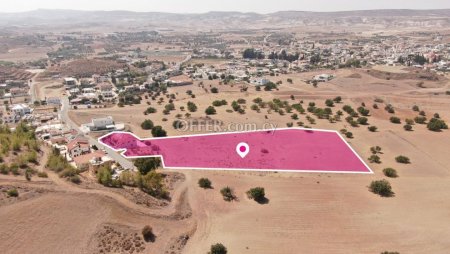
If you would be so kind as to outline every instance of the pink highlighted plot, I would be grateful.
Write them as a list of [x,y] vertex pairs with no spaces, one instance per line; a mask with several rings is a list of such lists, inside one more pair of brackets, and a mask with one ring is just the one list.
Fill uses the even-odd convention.
[[339,134],[335,131],[290,128],[282,129],[232,133],[220,133],[174,137],[141,139],[131,133],[123,132],[114,132],[100,138],[99,141],[117,151],[124,150],[123,155],[128,158],[151,157],[162,157],[163,167],[177,169],[215,169],[289,171],[312,172],[347,173],[373,173],[370,169]]

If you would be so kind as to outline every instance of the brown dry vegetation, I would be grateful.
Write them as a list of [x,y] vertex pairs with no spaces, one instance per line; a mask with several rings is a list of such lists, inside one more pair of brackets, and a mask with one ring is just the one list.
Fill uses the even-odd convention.
[[[187,243],[184,253],[205,253],[214,242],[223,242],[232,253],[292,253],[292,248],[299,252],[332,253],[376,253],[386,250],[395,250],[401,253],[414,253],[417,249],[440,253],[445,253],[450,244],[442,235],[450,236],[450,232],[441,223],[449,219],[445,211],[450,208],[446,201],[450,196],[446,188],[450,182],[450,161],[445,152],[450,139],[447,131],[438,133],[428,131],[424,125],[414,125],[412,132],[403,131],[402,125],[391,124],[389,119],[392,115],[383,109],[388,102],[394,106],[396,116],[402,119],[414,117],[418,114],[410,109],[416,104],[430,116],[437,111],[447,122],[450,117],[448,96],[443,93],[450,88],[447,79],[442,77],[437,81],[423,80],[423,89],[416,86],[422,80],[413,73],[398,79],[389,80],[372,76],[365,70],[332,70],[337,78],[315,88],[303,82],[319,72],[285,75],[270,78],[274,81],[284,81],[277,92],[257,92],[250,86],[247,92],[240,92],[239,86],[219,85],[217,81],[204,81],[205,87],[209,89],[211,85],[219,88],[219,94],[210,94],[196,84],[186,87],[169,88],[169,93],[177,93],[176,110],[167,115],[161,114],[167,101],[160,105],[150,99],[151,106],[157,108],[157,113],[144,116],[143,111],[149,106],[144,99],[141,105],[101,110],[79,110],[71,112],[71,117],[78,122],[88,122],[92,116],[111,115],[117,120],[127,123],[136,134],[147,137],[151,134],[141,129],[139,124],[146,118],[168,130],[169,135],[183,135],[196,132],[181,132],[170,126],[176,115],[188,112],[179,110],[180,106],[186,106],[187,101],[194,101],[199,109],[191,117],[196,118],[205,117],[204,109],[215,100],[227,99],[229,105],[216,108],[217,114],[210,117],[225,123],[256,123],[260,128],[264,122],[276,123],[280,127],[285,127],[287,122],[294,122],[288,114],[268,113],[266,108],[259,113],[251,110],[252,100],[258,96],[267,101],[278,98],[294,103],[303,100],[305,109],[311,100],[323,108],[325,99],[341,95],[344,101],[332,108],[334,112],[347,103],[356,109],[364,102],[370,111],[369,123],[378,127],[378,131],[374,133],[368,131],[367,126],[351,127],[344,120],[332,124],[325,120],[316,120],[313,128],[341,130],[345,128],[354,133],[354,138],[348,140],[365,161],[371,155],[370,147],[377,145],[382,147],[381,164],[370,164],[375,175],[301,174],[234,172],[185,171],[193,217],[197,222],[197,230]],[[395,196],[390,198],[380,198],[367,190],[371,181],[385,178],[381,170],[387,167],[397,168],[400,178],[390,179]],[[247,199],[244,192],[255,186],[265,187],[269,203],[265,205],[260,205]],[[228,184],[237,193],[239,202],[223,202],[218,190]],[[227,113],[232,100],[246,99],[246,114]],[[200,177],[208,177],[213,183],[214,190],[204,190],[195,186]],[[404,165],[395,162],[395,157],[402,153],[412,159],[412,164]],[[375,99],[382,99],[379,109],[372,109]],[[196,96],[193,100],[185,93],[191,89]],[[299,114],[300,120],[308,124],[304,115]],[[293,78],[293,84],[287,84],[286,78]],[[295,95],[295,101],[291,101],[290,95]],[[129,115],[130,109],[137,114]],[[435,239],[431,245],[429,239]]]
[[83,59],[81,60],[77,60],[71,61],[67,63],[63,63],[57,66],[50,67],[44,74],[47,76],[50,76],[58,74],[63,76],[78,77],[90,77],[94,74],[105,74],[112,71],[112,70],[116,70],[124,67],[125,66],[114,61],[103,60],[93,59]]

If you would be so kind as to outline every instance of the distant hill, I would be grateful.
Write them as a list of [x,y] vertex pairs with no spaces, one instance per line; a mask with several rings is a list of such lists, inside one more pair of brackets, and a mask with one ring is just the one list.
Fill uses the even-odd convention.
[[183,14],[152,12],[107,11],[51,10],[42,9],[33,11],[17,13],[0,13],[0,26],[55,26],[74,25],[86,23],[105,24],[123,24],[127,25],[140,24],[149,24],[153,26],[178,27],[186,27],[193,26],[197,28],[240,28],[244,26],[255,27],[280,27],[314,25],[336,25],[343,26],[355,24],[369,24],[389,26],[417,26],[419,21],[421,25],[442,27],[450,25],[450,9],[430,10],[409,10],[405,9],[385,10],[369,10],[329,12],[284,11],[267,14],[232,12],[212,12],[197,14]]

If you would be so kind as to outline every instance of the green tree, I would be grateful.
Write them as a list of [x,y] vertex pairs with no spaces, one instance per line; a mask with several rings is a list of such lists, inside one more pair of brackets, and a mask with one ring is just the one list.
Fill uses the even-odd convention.
[[342,101],[342,97],[340,96],[338,96],[334,98],[333,101],[337,103],[340,103]]
[[142,230],[142,234],[145,241],[149,242],[150,241],[154,241],[155,237],[155,235],[154,235],[152,227],[148,225],[146,225]]
[[374,193],[384,197],[389,197],[393,195],[392,187],[388,181],[383,179],[384,180],[372,181],[369,187],[370,191],[371,191]]
[[101,166],[97,171],[97,179],[99,183],[107,187],[120,187],[118,186],[118,182],[113,180],[112,177],[112,171],[110,167],[108,166]]
[[198,181],[198,185],[202,188],[206,189],[211,188],[211,184],[212,184],[210,180],[207,178],[200,178]]
[[165,137],[167,136],[167,132],[161,127],[163,126],[154,126],[151,131],[153,137]]
[[374,155],[374,154],[372,155],[368,158],[369,162],[373,163],[377,163],[377,164],[381,163],[381,160],[379,156],[378,155]]
[[394,117],[394,116],[390,118],[390,121],[395,124],[400,124],[401,122],[400,118],[396,117]]
[[261,187],[256,187],[249,190],[248,190],[246,194],[247,194],[248,198],[252,199],[259,203],[263,202],[265,199],[265,189]]
[[408,131],[412,131],[412,125],[408,124],[407,124],[403,126],[404,130]]
[[145,175],[151,171],[155,170],[156,169],[161,166],[161,162],[160,158],[153,157],[155,158],[139,158],[134,161],[134,164],[138,169],[141,174],[141,175]]
[[180,129],[184,127],[184,122],[180,120],[175,120],[174,122],[173,120],[172,126],[176,129]]
[[157,112],[157,110],[156,109],[152,107],[148,107],[145,112],[149,114],[152,114]]
[[372,132],[376,132],[378,128],[375,126],[370,126],[369,125],[368,130]]
[[235,199],[235,197],[233,189],[227,186],[227,187],[222,188],[220,192],[222,195],[225,201],[231,201]]
[[415,123],[420,124],[425,124],[425,123],[427,119],[426,117],[422,116],[418,116],[414,118]]
[[396,162],[404,164],[408,164],[410,163],[410,159],[408,157],[401,155],[399,156],[398,156],[395,158]]
[[164,184],[163,183],[163,176],[160,174],[154,171],[150,171],[145,175],[141,176],[139,181],[139,185],[142,191],[143,191],[154,197],[159,198],[168,198],[169,194],[165,188]]
[[397,171],[395,169],[391,168],[387,168],[383,169],[383,171],[384,175],[391,178],[395,178],[398,177]]
[[329,99],[328,98],[325,102],[325,105],[328,107],[334,107],[334,103],[333,100]]
[[216,111],[214,107],[213,106],[209,106],[205,111],[206,114],[208,115],[212,115],[216,114]]
[[14,189],[11,189],[7,191],[7,195],[10,197],[18,197],[19,195],[19,193],[16,188],[12,188]]
[[217,244],[212,245],[209,252],[207,253],[210,254],[227,254],[227,248],[222,244],[221,243],[217,243]]
[[151,130],[154,126],[153,122],[151,120],[147,119],[143,121],[141,125],[141,128],[145,130]]
[[358,123],[362,125],[367,125],[368,123],[368,118],[366,117],[359,117],[357,120]]
[[187,107],[190,112],[195,112],[197,111],[197,107],[195,103],[189,101],[188,103],[187,101]]
[[443,120],[436,118],[432,118],[427,125],[427,128],[432,131],[439,131],[443,129],[448,129],[448,125]]

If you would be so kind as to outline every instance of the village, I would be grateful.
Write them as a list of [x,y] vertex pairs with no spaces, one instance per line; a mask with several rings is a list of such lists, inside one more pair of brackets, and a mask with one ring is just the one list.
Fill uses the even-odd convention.
[[[293,216],[300,213],[313,220],[307,209],[317,211],[325,222],[333,224],[332,217],[326,217],[324,211],[335,209],[344,216],[340,224],[355,217],[363,222],[364,240],[383,233],[387,228],[371,231],[374,222],[366,222],[365,212],[373,217],[390,217],[383,225],[392,225],[403,218],[402,211],[390,207],[373,211],[369,208],[396,199],[408,209],[416,209],[411,197],[418,196],[431,206],[431,200],[425,198],[419,188],[410,190],[410,184],[420,185],[418,178],[424,177],[430,180],[423,183],[426,188],[436,185],[439,190],[447,188],[448,158],[441,151],[447,148],[450,113],[447,108],[450,95],[450,32],[444,30],[366,31],[360,29],[333,31],[293,30],[289,28],[241,29],[228,29],[200,31],[161,27],[153,30],[115,31],[104,30],[32,32],[17,38],[9,47],[27,48],[29,40],[37,57],[10,61],[11,53],[0,54],[0,137],[8,141],[6,152],[0,152],[5,185],[22,184],[18,191],[31,190],[30,199],[49,193],[79,195],[91,201],[88,205],[100,218],[99,206],[111,205],[121,219],[103,220],[90,230],[94,237],[88,244],[89,251],[96,253],[136,253],[156,250],[160,253],[203,253],[215,242],[223,241],[238,253],[264,253],[265,247],[278,249],[269,241],[273,227],[280,235],[300,234]],[[175,170],[162,168],[159,158],[131,160],[100,142],[99,138],[113,132],[129,132],[144,139],[222,132],[260,130],[269,127],[274,129],[291,128],[329,130],[336,131],[374,172],[366,178],[357,175],[351,182],[348,176],[320,173],[300,175],[276,172]],[[229,221],[235,215],[239,222],[248,221],[241,229],[247,234],[266,216],[272,216],[282,209],[286,219],[273,222],[259,233],[260,240],[245,235],[246,243],[236,238],[239,228],[231,228]],[[258,185],[266,188],[270,202],[249,202],[246,190]],[[152,240],[143,242],[136,235],[142,228],[141,221],[153,222]],[[107,236],[117,231],[132,240],[117,240],[108,249]],[[370,186],[371,182],[388,183],[389,193],[375,192]],[[416,234],[427,235],[427,227],[421,224],[413,227]],[[424,211],[426,218],[441,217],[442,212]],[[20,198],[0,200],[0,205],[20,202]],[[433,200],[440,200],[449,196],[433,192]],[[322,234],[315,224],[307,222],[315,234]],[[358,212],[352,213],[348,207],[358,202]],[[221,229],[235,233],[228,237],[222,237]],[[125,227],[121,223],[130,217],[136,219]],[[423,214],[412,214],[410,220],[419,220]],[[378,244],[370,249],[376,252],[386,245]],[[260,219],[249,215],[256,211],[261,212]],[[394,227],[395,234],[403,232],[403,227]],[[339,201],[324,202],[329,195]],[[20,147],[13,148],[15,139],[20,140]],[[279,253],[290,253],[288,245]],[[415,246],[406,246],[401,250],[412,250]],[[12,134],[21,136],[11,139],[5,137]],[[0,40],[9,42],[10,38],[0,36]],[[335,231],[329,234],[342,240]],[[323,241],[314,236],[314,244]],[[431,221],[436,227],[440,221]],[[22,187],[31,182],[32,187]]]

